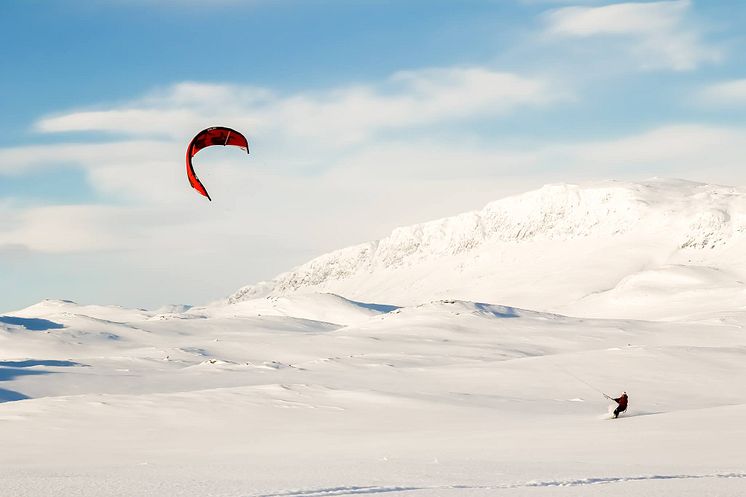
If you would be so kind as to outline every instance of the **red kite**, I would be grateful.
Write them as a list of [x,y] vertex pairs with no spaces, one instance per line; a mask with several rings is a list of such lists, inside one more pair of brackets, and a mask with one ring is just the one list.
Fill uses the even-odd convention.
[[216,145],[230,145],[237,146],[249,152],[247,139],[240,133],[230,128],[224,127],[211,127],[202,131],[195,136],[190,143],[187,149],[186,156],[186,166],[187,174],[190,185],[200,193],[211,201],[210,197],[204,186],[195,173],[192,162],[192,158],[201,150],[208,147]]

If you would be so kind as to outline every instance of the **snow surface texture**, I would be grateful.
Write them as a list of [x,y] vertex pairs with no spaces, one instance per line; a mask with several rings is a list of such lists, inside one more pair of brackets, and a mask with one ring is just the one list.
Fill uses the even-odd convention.
[[[316,497],[375,494],[403,496],[746,496],[746,339],[740,256],[742,195],[732,189],[679,182],[656,181],[643,185],[620,185],[587,188],[556,186],[492,204],[482,212],[395,231],[391,239],[325,256],[266,285],[245,289],[225,302],[202,306],[167,306],[154,311],[49,300],[0,317],[0,495]],[[617,420],[610,419],[602,391],[617,396],[624,389],[630,394],[630,409]],[[437,298],[431,296],[465,292],[507,296],[506,300]],[[343,296],[313,291],[337,285]],[[251,300],[261,287],[272,292]],[[314,285],[298,285],[301,273]],[[534,301],[533,311],[515,304]],[[575,318],[555,311],[572,308]]]

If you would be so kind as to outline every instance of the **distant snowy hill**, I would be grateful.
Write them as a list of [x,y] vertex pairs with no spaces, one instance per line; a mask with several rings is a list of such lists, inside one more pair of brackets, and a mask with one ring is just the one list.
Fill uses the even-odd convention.
[[389,237],[325,254],[269,281],[243,287],[227,300],[232,304],[267,296],[277,296],[303,292],[330,292],[353,299],[409,305],[440,299],[458,299],[499,303],[532,309],[582,315],[654,318],[667,318],[741,306],[746,300],[746,250],[746,193],[735,188],[668,179],[655,179],[642,183],[607,182],[588,185],[550,185],[528,193],[499,200],[478,211],[394,230]]

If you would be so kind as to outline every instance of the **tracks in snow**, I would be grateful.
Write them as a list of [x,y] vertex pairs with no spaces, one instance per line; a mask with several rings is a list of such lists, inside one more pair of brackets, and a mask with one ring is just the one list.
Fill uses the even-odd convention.
[[382,493],[395,492],[412,491],[439,488],[441,487],[417,487],[395,486],[385,487],[387,486],[345,486],[341,487],[334,487],[317,489],[301,490],[291,491],[273,494],[264,494],[256,497],[319,497]]
[[491,485],[454,485],[432,486],[345,486],[314,489],[298,490],[258,495],[254,497],[324,497],[371,494],[403,492],[408,491],[441,490],[503,490],[520,488],[543,487],[569,487],[642,481],[700,479],[746,478],[746,473],[719,473],[715,474],[693,475],[650,475],[619,477],[604,477],[560,480],[534,481],[513,484]]

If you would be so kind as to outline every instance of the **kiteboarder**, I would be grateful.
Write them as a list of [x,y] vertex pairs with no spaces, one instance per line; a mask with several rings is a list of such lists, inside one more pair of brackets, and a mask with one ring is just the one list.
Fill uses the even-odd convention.
[[619,414],[627,410],[628,402],[628,396],[625,390],[621,396],[617,398],[613,398],[609,397],[610,399],[615,401],[618,405],[614,411],[614,418],[618,418]]

